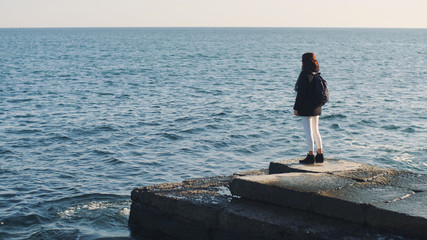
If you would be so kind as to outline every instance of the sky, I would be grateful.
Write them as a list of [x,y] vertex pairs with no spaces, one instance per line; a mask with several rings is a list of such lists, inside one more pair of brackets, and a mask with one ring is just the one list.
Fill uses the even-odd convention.
[[427,28],[427,0],[0,0],[0,28],[65,27],[351,27],[386,28]]

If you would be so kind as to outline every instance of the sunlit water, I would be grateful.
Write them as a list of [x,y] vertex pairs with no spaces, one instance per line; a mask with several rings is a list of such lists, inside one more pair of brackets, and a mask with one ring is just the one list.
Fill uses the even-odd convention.
[[427,30],[377,29],[354,29],[180,28],[143,29],[0,29],[0,239],[95,239],[101,237],[128,235],[127,222],[130,205],[130,193],[133,188],[169,181],[179,181],[196,177],[231,174],[236,171],[267,167],[270,161],[305,156],[304,134],[299,118],[292,115],[295,95],[293,88],[300,69],[300,56],[308,50],[317,54],[322,74],[329,84],[331,99],[324,109],[319,123],[326,157],[349,160],[422,173],[427,173],[426,155],[427,103],[426,86]]

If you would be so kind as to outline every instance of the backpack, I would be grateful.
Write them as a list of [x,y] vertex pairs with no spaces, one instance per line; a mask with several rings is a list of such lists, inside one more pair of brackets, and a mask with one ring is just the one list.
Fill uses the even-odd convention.
[[313,103],[314,106],[317,107],[325,105],[326,101],[327,103],[329,99],[329,93],[327,85],[327,82],[320,76],[320,72],[316,73],[313,73],[314,80],[313,78],[314,84],[314,94],[312,99]]

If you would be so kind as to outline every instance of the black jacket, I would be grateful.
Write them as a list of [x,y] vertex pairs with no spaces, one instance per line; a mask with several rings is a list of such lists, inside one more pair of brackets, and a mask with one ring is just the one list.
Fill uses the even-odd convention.
[[303,70],[300,74],[298,78],[297,82],[295,86],[295,90],[297,91],[297,95],[293,109],[298,111],[299,116],[316,116],[321,114],[321,106],[315,108],[312,102],[312,97],[314,93],[315,85],[314,87],[313,75],[309,71]]

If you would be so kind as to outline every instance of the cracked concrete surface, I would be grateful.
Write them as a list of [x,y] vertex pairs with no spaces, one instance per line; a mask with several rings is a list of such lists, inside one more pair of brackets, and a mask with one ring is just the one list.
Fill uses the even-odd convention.
[[[427,235],[427,229],[422,226],[427,226],[427,199],[425,195],[427,180],[426,175],[409,172],[378,168],[370,165],[346,161],[329,159],[323,164],[306,165],[298,164],[298,160],[271,162],[269,172],[277,174],[242,177],[235,178],[231,184],[231,192],[242,197],[284,206],[307,210],[328,216],[334,217],[361,224],[367,224],[372,226],[395,231],[418,237]],[[381,220],[385,216],[390,219],[386,221]]]
[[[253,170],[235,173],[231,176],[220,176],[188,180],[177,183],[167,183],[139,188],[132,191],[132,203],[129,225],[133,239],[142,239],[146,237],[156,239],[310,239],[422,239],[426,236],[427,214],[426,175],[380,168],[369,165],[329,159],[324,165],[309,166],[297,164],[297,160],[290,160],[271,163],[269,169]],[[275,171],[278,174],[267,174]]]

